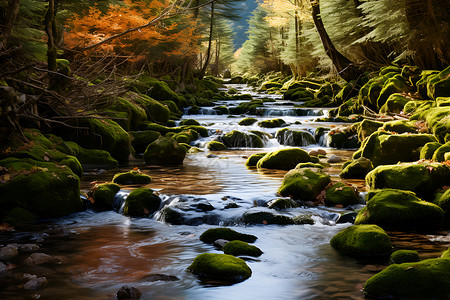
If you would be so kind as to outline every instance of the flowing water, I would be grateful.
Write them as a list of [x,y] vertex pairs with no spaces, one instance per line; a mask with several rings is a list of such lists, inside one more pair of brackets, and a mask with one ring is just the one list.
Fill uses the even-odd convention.
[[[254,153],[265,152],[281,148],[276,139],[266,140],[264,149],[234,149],[211,154],[207,151],[188,155],[182,166],[174,167],[145,166],[140,160],[133,161],[117,170],[86,172],[81,187],[83,191],[89,190],[92,181],[110,181],[115,173],[137,167],[154,179],[147,187],[158,191],[164,201],[207,201],[217,209],[210,212],[202,212],[203,224],[196,226],[166,224],[157,220],[158,214],[153,218],[129,218],[115,212],[99,212],[87,211],[56,220],[51,220],[17,232],[5,232],[0,235],[0,243],[13,242],[35,242],[41,245],[41,252],[60,257],[62,261],[60,265],[27,267],[18,263],[16,268],[0,278],[0,299],[114,299],[116,291],[123,285],[134,286],[142,292],[142,299],[363,299],[362,286],[366,280],[385,266],[386,262],[362,261],[341,256],[331,248],[329,241],[337,232],[351,224],[335,224],[338,215],[346,210],[337,208],[300,208],[288,209],[284,213],[289,215],[310,214],[315,221],[315,225],[263,225],[245,226],[237,222],[242,212],[260,203],[274,199],[286,171],[247,169],[244,164],[247,157]],[[196,256],[204,252],[221,253],[212,246],[199,241],[199,237],[206,229],[226,225],[240,232],[255,235],[259,239],[253,244],[265,252],[259,258],[246,260],[253,274],[247,281],[232,285],[201,280],[186,270]],[[276,96],[270,96],[278,102],[267,103],[258,120],[281,116],[292,128],[313,132],[318,126],[329,127],[337,124],[312,122],[319,115],[327,115],[326,111],[314,109],[299,112]],[[396,248],[418,250],[422,258],[436,257],[450,245],[450,236],[447,231],[436,235],[390,232],[390,236]],[[217,134],[238,130],[242,131],[261,130],[273,134],[280,128],[262,129],[256,125],[243,127],[237,124],[241,117],[235,118],[214,114],[212,110],[204,109],[201,115],[187,115],[183,117],[196,119]],[[37,291],[24,291],[16,278],[25,272],[48,277],[48,287]],[[325,143],[303,147],[307,150],[322,148],[347,160],[354,151],[326,148]],[[177,281],[155,281],[150,279],[151,273],[177,276]],[[337,180],[341,164],[334,164],[324,170]],[[365,182],[354,179],[353,183],[363,192]],[[231,201],[240,207],[229,211],[224,206]],[[199,148],[216,136],[197,140]],[[245,86],[233,86],[244,92],[252,92]],[[219,105],[236,105],[240,101],[230,101]],[[20,255],[18,261],[27,256]],[[254,97],[268,96],[253,94]]]

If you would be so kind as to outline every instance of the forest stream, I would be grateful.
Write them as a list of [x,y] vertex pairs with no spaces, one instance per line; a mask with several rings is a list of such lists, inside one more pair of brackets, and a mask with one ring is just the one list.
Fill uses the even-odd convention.
[[[139,159],[133,160],[118,169],[85,171],[81,185],[82,191],[87,192],[95,181],[100,182],[111,181],[113,175],[136,167],[152,177],[152,182],[145,186],[157,191],[164,203],[175,201],[190,203],[209,203],[214,209],[210,211],[189,211],[190,225],[171,225],[160,221],[158,211],[150,218],[131,218],[117,212],[94,212],[89,210],[62,218],[49,220],[20,230],[0,233],[0,243],[38,243],[42,252],[61,259],[61,264],[34,267],[33,272],[46,277],[48,281],[46,288],[38,291],[26,290],[17,285],[14,276],[31,272],[28,266],[18,265],[9,276],[3,275],[0,281],[0,299],[114,299],[119,288],[126,285],[138,288],[144,299],[364,299],[362,288],[366,280],[384,268],[388,262],[381,261],[377,264],[340,255],[330,245],[330,239],[350,223],[341,224],[336,222],[341,214],[349,211],[343,208],[303,206],[284,210],[284,214],[295,216],[306,213],[315,221],[314,225],[243,225],[237,221],[244,211],[251,209],[265,209],[266,202],[277,198],[276,192],[286,171],[276,170],[260,170],[244,166],[250,154],[271,151],[282,148],[275,138],[265,140],[264,148],[255,149],[241,148],[211,152],[204,148],[206,143],[220,134],[235,130],[243,131],[260,130],[273,134],[280,128],[265,129],[255,126],[241,126],[236,123],[243,118],[218,115],[211,108],[200,108],[200,114],[185,114],[182,119],[195,119],[216,134],[193,143],[205,152],[189,153],[181,166],[147,166]],[[199,237],[205,230],[223,225],[259,237],[254,244],[264,252],[259,258],[245,258],[253,273],[250,278],[237,284],[227,285],[212,281],[202,281],[186,269],[200,253],[223,253],[212,246],[199,241]],[[300,108],[306,112],[299,117],[293,102],[286,102],[276,95],[257,94],[244,85],[227,85],[243,93],[252,93],[253,99],[269,98],[275,101],[266,103],[264,112],[255,117],[258,121],[281,116],[292,128],[313,131],[318,127],[333,127],[341,124],[313,122],[317,117],[327,115],[327,110]],[[418,250],[422,259],[437,257],[450,246],[450,236],[447,231],[432,235],[388,232],[395,249]],[[307,150],[325,149],[328,157],[333,154],[340,156],[345,162],[355,151],[334,149],[321,142],[301,148]],[[331,163],[324,171],[337,180],[342,163]],[[365,180],[348,180],[364,194]],[[236,106],[240,101],[224,101],[217,105]],[[130,189],[120,191],[116,197],[125,197]],[[231,209],[226,209],[229,203],[236,205]],[[352,207],[357,210],[363,204]]]

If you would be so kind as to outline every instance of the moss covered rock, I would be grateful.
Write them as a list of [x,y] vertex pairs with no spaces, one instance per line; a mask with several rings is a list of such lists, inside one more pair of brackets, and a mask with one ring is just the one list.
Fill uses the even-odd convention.
[[128,172],[120,173],[115,174],[112,180],[114,183],[119,184],[125,185],[136,184],[146,184],[150,183],[152,179],[151,178],[150,176],[142,173],[138,170],[133,170]]
[[279,194],[284,197],[289,197],[303,201],[316,201],[316,198],[320,193],[330,182],[330,176],[325,174],[321,169],[316,169],[302,168],[300,169],[294,169],[288,172],[285,176],[283,180],[282,184],[278,190]]
[[209,279],[216,279],[228,282],[240,282],[246,280],[251,276],[252,272],[245,262],[244,260],[235,257],[231,255],[223,254],[204,253],[196,257],[193,263],[188,268],[188,270],[197,275]]
[[216,141],[213,140],[213,141],[208,142],[206,146],[210,151],[222,151],[227,149],[227,148],[223,143]]
[[248,117],[250,118],[245,118],[240,121],[239,122],[238,124],[242,126],[248,126],[252,125],[257,122],[257,119],[253,118],[252,118]]
[[137,188],[130,193],[127,197],[125,203],[124,210],[124,214],[128,216],[137,217],[143,217],[153,213],[159,209],[161,202],[160,197],[155,194],[152,189],[144,188]]
[[175,165],[182,164],[186,154],[186,150],[181,146],[180,146],[178,142],[173,139],[169,137],[160,137],[149,145],[144,153],[144,159],[147,164],[173,164]]
[[307,146],[313,144],[315,144],[315,139],[313,135],[307,131],[296,131],[285,128],[280,130],[276,133],[277,142],[278,141],[281,145],[296,146]]
[[269,201],[267,204],[268,208],[277,210],[281,210],[285,209],[298,207],[298,205],[295,201],[290,198],[280,198]]
[[427,82],[427,94],[431,99],[435,99],[439,97],[446,97],[450,95],[450,66],[438,73],[429,77],[429,79]]
[[0,160],[0,165],[4,168],[1,176],[0,193],[0,204],[2,208],[2,214],[11,210],[16,207],[23,208],[40,217],[57,217],[66,215],[83,210],[84,206],[80,198],[79,177],[73,173],[71,169],[66,166],[60,165],[55,165],[54,163],[38,161],[27,158],[18,159],[13,157]]
[[407,191],[391,189],[383,189],[373,195],[368,201],[366,206],[359,213],[355,220],[355,224],[375,224],[387,229],[400,230],[398,229],[415,230],[425,230],[438,228],[442,225],[444,217],[444,211],[438,206],[432,203],[424,201],[416,197],[414,193]]
[[448,259],[450,259],[450,248],[446,250],[442,253],[441,258]]
[[243,214],[241,218],[241,222],[245,224],[258,225],[269,225],[273,224],[280,225],[290,225],[295,224],[294,220],[291,217],[275,213],[275,212],[268,210],[264,208],[254,208],[248,210]]
[[331,147],[342,149],[352,149],[359,148],[360,144],[357,134],[357,127],[353,126],[349,126],[345,128],[340,128],[334,129],[329,132],[327,136],[327,144]]
[[246,133],[235,130],[232,131],[220,137],[220,141],[222,141],[225,146],[232,148],[236,147],[253,148],[261,148],[265,145],[264,144],[261,138],[258,136],[252,133]]
[[442,208],[445,214],[445,218],[446,226],[449,227],[450,225],[450,189],[447,189],[447,190],[434,200],[433,203],[437,205]]
[[446,142],[445,137],[450,131],[450,106],[445,106],[443,107],[430,107],[432,108],[422,110],[411,116],[410,120],[425,120],[427,127],[436,137],[440,143]]
[[283,126],[287,123],[282,119],[279,118],[275,119],[265,120],[258,122],[258,126],[265,128],[274,128]]
[[376,225],[353,225],[355,226],[348,227],[341,231],[332,238],[330,242],[331,246],[341,253],[348,256],[357,257],[390,256],[392,249],[392,245],[388,236],[382,228]]
[[200,126],[200,124],[197,120],[193,119],[187,119],[180,121],[179,125],[181,126],[186,125],[195,125]]
[[359,124],[357,132],[359,141],[363,142],[362,141],[366,138],[370,136],[370,135],[378,130],[378,128],[382,127],[384,123],[367,119],[365,119]]
[[450,167],[439,163],[431,163],[425,162],[420,164],[412,163],[408,163],[393,165],[389,165],[379,166],[367,174],[366,179],[367,185],[372,189],[380,189],[389,188],[413,191],[419,197],[431,200],[435,191],[446,185],[450,182]]
[[72,153],[86,169],[97,168],[106,168],[104,169],[116,168],[118,165],[118,161],[112,157],[108,151],[103,150],[91,149],[87,149],[80,146],[74,142],[64,142],[58,145],[58,149],[62,151],[66,149],[71,149],[67,153]]
[[419,262],[406,263],[400,264],[394,264],[368,279],[364,286],[364,292],[367,296],[379,299],[383,298],[408,299],[448,299],[450,294],[450,282],[448,279],[450,276],[450,260],[439,258],[437,259],[430,259]]
[[93,206],[95,210],[112,210],[114,205],[114,198],[117,193],[120,189],[120,186],[114,183],[103,183],[105,184],[100,184],[95,187],[93,193],[92,192],[92,197],[94,201]]
[[380,109],[380,113],[385,114],[389,113],[393,113],[397,114],[404,110],[403,109],[407,102],[411,101],[412,99],[404,94],[396,93],[394,93],[389,96],[386,101]]
[[430,142],[437,142],[436,138],[432,135],[428,134],[393,134],[378,131],[372,134],[365,142],[362,146],[362,151],[361,155],[371,160],[374,166],[391,164],[395,164],[399,162],[409,162],[418,160],[420,153],[419,148]]
[[143,153],[149,144],[150,144],[159,138],[161,135],[159,132],[155,131],[147,130],[143,130],[145,131],[130,131],[129,134],[131,138],[131,143],[137,154],[138,153]]
[[349,163],[344,167],[342,171],[339,175],[341,178],[345,178],[350,179],[348,178],[357,179],[364,179],[367,174],[371,171],[373,170],[373,166],[372,162],[368,159],[364,157],[360,157],[360,158],[355,159]]
[[226,243],[225,245],[222,250],[223,250],[225,254],[227,254],[235,256],[243,256],[241,255],[248,256],[259,257],[263,253],[258,247],[254,246],[242,241],[236,240]]
[[127,114],[125,122],[126,122],[126,126],[121,126],[126,130],[137,130],[142,123],[147,120],[147,115],[146,111],[139,103],[134,101],[133,99],[139,98],[139,95],[132,93],[128,93],[123,97],[119,97],[110,105],[105,109],[110,109],[117,112],[124,112]]
[[278,150],[268,153],[262,158],[258,161],[257,166],[259,168],[277,169],[286,170],[294,169],[296,165],[300,163],[309,162],[311,159],[307,152],[299,148],[290,148]]
[[437,142],[429,142],[422,147],[420,151],[420,159],[424,159],[431,160],[433,157],[433,155],[435,152],[442,144],[441,144]]
[[4,214],[2,213],[0,217],[2,221],[3,222],[13,226],[15,226],[23,224],[31,223],[37,220],[38,216],[30,211],[20,207],[16,207],[11,210],[7,212]]
[[347,206],[357,204],[359,203],[359,199],[357,193],[354,188],[345,184],[341,182],[338,182],[328,189],[327,189],[326,193],[325,204],[328,206],[334,206],[338,205]]
[[437,148],[433,154],[432,159],[434,161],[442,162],[446,160],[445,158],[445,154],[450,152],[450,142],[448,142],[444,144]]
[[230,241],[238,240],[249,243],[253,243],[257,238],[256,236],[247,234],[243,234],[229,228],[213,228],[207,230],[200,236],[200,240],[206,243],[210,244],[214,243],[217,239],[222,239]]
[[245,164],[247,167],[251,167],[256,166],[259,160],[267,154],[268,153],[255,153],[257,154],[252,154],[247,160]]
[[396,264],[406,263],[411,262],[419,262],[420,260],[419,254],[417,251],[413,250],[398,250],[394,252],[393,252],[390,257],[390,262]]

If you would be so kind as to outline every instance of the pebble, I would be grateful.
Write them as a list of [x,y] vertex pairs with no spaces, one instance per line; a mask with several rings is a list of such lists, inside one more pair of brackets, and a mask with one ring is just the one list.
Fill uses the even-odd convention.
[[312,150],[307,153],[311,156],[318,156],[319,154],[320,153],[316,150]]
[[26,282],[23,288],[29,290],[42,288],[47,285],[48,281],[47,281],[46,277],[40,277],[38,278],[34,278]]
[[225,244],[229,242],[228,240],[223,239],[219,239],[215,241],[214,240],[213,246],[214,246],[220,250],[225,246]]
[[126,285],[122,287],[121,287],[117,293],[117,295],[116,293],[117,299],[127,299],[129,298],[136,299],[140,298],[141,294],[141,293],[138,289],[133,287],[129,287]]
[[335,155],[331,155],[329,159],[326,161],[329,163],[338,163],[343,161],[343,159],[339,156]]
[[326,155],[328,153],[323,149],[319,149],[317,150],[318,154],[322,155]]
[[43,253],[33,253],[26,259],[25,259],[24,263],[29,266],[45,264],[59,264],[62,262],[60,258],[51,256]]
[[7,245],[7,246],[0,248],[0,261],[8,261],[14,258],[18,255],[18,247],[14,245]]

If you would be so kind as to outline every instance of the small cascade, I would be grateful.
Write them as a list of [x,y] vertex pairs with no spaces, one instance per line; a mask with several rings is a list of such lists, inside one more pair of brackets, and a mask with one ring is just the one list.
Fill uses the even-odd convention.
[[261,115],[266,116],[324,116],[328,113],[322,109],[300,108],[278,107],[265,107],[260,110],[261,114]]
[[122,214],[124,209],[125,203],[125,201],[127,197],[130,193],[132,191],[126,190],[119,190],[121,191],[117,192],[114,198],[113,203],[113,207],[114,211],[118,212],[118,213]]
[[283,129],[279,131],[278,130],[276,137],[278,141],[281,145],[294,146],[307,146],[313,144],[317,143],[316,142],[313,136],[310,132],[306,131],[296,131],[288,129]]

